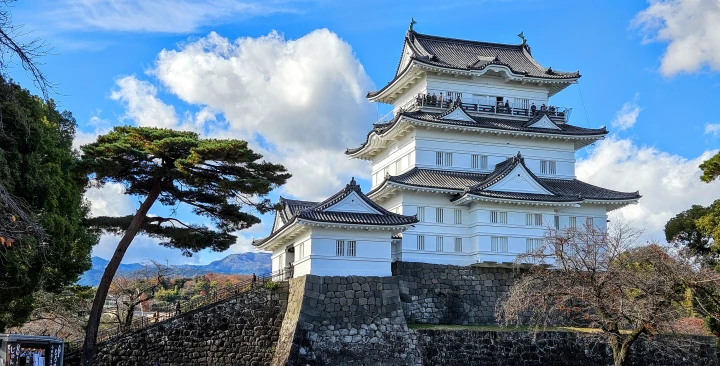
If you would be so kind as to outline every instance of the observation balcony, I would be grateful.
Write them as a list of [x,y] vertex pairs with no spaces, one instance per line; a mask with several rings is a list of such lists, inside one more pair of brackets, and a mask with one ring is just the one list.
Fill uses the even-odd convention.
[[407,111],[411,111],[424,110],[428,112],[438,112],[447,110],[457,104],[464,110],[470,114],[489,117],[498,118],[508,117],[513,119],[531,117],[543,111],[554,123],[567,123],[573,108],[560,107],[551,105],[547,106],[543,104],[532,109],[532,106],[522,105],[515,103],[506,103],[499,102],[495,105],[488,105],[487,100],[457,99],[442,99],[436,96],[429,94],[418,94],[415,99],[410,100],[398,108]]

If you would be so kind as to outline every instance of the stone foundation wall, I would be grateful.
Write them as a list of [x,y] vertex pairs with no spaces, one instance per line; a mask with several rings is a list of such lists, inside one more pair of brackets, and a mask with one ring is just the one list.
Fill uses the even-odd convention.
[[[601,336],[592,336],[580,333],[550,331],[536,332],[448,330],[416,330],[423,366],[448,365],[547,365],[570,366],[604,366],[613,364],[612,352]],[[641,339],[631,349],[629,360],[631,365],[643,366],[650,365],[682,366],[693,365],[716,366],[718,362],[714,338],[697,336],[657,336],[650,342]]]
[[301,278],[291,280],[289,305],[282,328],[278,350],[273,360],[273,365],[370,365],[420,365],[419,356],[414,333],[408,329],[399,296],[399,285],[396,277],[323,277],[308,275]]
[[[156,362],[163,366],[171,365],[180,366],[241,365],[269,365],[273,355],[287,304],[288,286],[281,283],[279,288],[272,290],[260,288],[234,299],[189,312],[181,317],[130,333],[99,345],[94,365],[128,366],[133,365],[151,365]],[[78,360],[66,359],[66,365],[75,365]]]
[[436,324],[483,325],[495,325],[495,306],[499,299],[508,292],[516,272],[511,268],[483,268],[407,262],[394,262],[392,269],[393,276],[398,278],[402,305],[407,321],[413,323]]

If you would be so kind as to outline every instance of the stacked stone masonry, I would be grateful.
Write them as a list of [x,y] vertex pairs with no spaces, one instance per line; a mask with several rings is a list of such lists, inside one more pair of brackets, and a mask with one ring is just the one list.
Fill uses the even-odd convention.
[[[416,344],[415,333],[408,329],[399,296],[399,285],[396,277],[323,277],[309,275],[290,281],[290,294],[288,311],[285,318],[273,365],[421,365]],[[284,326],[295,322],[296,326]]]
[[[417,330],[422,362],[423,366],[470,365],[511,365],[604,366],[613,364],[612,352],[602,336],[579,333],[552,331],[534,332],[500,331],[440,330]],[[641,339],[631,347],[629,361],[632,366],[691,365],[716,366],[718,362],[714,339],[710,337],[687,336],[667,337],[657,336],[650,342]]]
[[[282,284],[278,288],[271,290],[260,288],[244,294],[237,298],[225,301],[192,311],[178,318],[127,334],[121,337],[99,345],[94,364],[118,366],[153,365],[156,361],[159,365],[188,366],[232,365],[269,365],[273,355],[287,304],[288,290],[287,284]],[[78,360],[66,359],[66,365],[76,365]]]
[[393,276],[398,277],[400,288],[400,296],[405,315],[410,323],[434,324],[489,325],[495,324],[495,308],[498,300],[507,293],[517,272],[511,268],[470,267],[407,262],[394,262],[392,270]]
[[[393,264],[393,277],[324,277],[309,275],[294,279],[273,290],[260,288],[234,299],[217,303],[99,345],[95,365],[151,365],[155,362],[162,366],[217,365],[271,365],[275,366],[368,365],[605,365],[612,364],[611,351],[600,337],[566,332],[536,332],[409,328],[408,323],[488,325],[494,323],[494,309],[497,302],[508,290],[515,275],[511,269],[462,267],[400,262]],[[714,337],[657,337],[651,342],[642,342],[633,346],[631,357],[633,365],[718,365]],[[78,360],[66,359],[66,365],[76,365]]]

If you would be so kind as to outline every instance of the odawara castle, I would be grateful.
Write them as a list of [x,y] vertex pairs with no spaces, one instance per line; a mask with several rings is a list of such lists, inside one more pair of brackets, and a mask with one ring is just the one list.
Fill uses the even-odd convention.
[[535,58],[521,33],[521,43],[512,45],[447,38],[417,33],[411,26],[406,34],[394,79],[381,89],[366,94],[370,102],[390,104],[392,113],[374,125],[361,145],[346,149],[347,157],[372,161],[370,192],[363,192],[354,179],[343,189],[321,203],[281,198],[281,209],[276,212],[271,235],[253,243],[259,249],[272,252],[272,272],[284,271],[294,278],[308,274],[324,276],[391,276],[391,262],[397,261],[466,266],[501,266],[513,263],[518,255],[539,247],[548,231],[587,226],[604,231],[608,212],[639,201],[640,192],[619,192],[592,185],[575,178],[575,152],[608,135],[606,127],[588,128],[573,125],[570,119],[572,108],[553,105],[552,97],[579,81],[580,72],[566,72],[543,66]]

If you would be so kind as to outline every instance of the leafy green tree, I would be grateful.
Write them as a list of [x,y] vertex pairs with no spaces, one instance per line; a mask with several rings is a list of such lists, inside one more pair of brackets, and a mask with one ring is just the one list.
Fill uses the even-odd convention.
[[709,213],[709,208],[699,205],[693,205],[689,210],[683,211],[668,221],[665,226],[665,232],[666,240],[670,243],[674,243],[685,246],[696,254],[705,255],[709,254],[712,248],[710,247],[711,239],[707,233],[698,226],[698,220]]
[[[247,211],[268,212],[274,207],[265,196],[274,188],[285,183],[290,176],[283,166],[261,161],[262,156],[252,151],[245,141],[231,140],[202,139],[195,133],[143,127],[116,127],[113,131],[98,138],[96,142],[83,146],[83,167],[98,186],[110,182],[121,183],[125,188],[126,194],[143,197],[143,201],[135,214],[123,217],[97,217],[90,222],[106,232],[121,233],[122,237],[101,279],[90,314],[81,361],[81,365],[92,365],[97,333],[103,306],[109,287],[126,251],[137,234],[143,233],[163,240],[162,245],[182,250],[185,255],[207,248],[217,251],[225,250],[237,240],[232,233],[260,222],[260,218]],[[209,218],[216,227],[212,228],[186,223],[174,217],[148,216],[149,211],[157,201],[164,206],[175,207],[181,204],[189,206],[196,215]]]
[[78,169],[78,156],[71,150],[77,122],[69,112],[59,112],[52,100],[45,102],[18,85],[0,78],[0,185],[28,210],[28,220],[11,217],[11,213],[3,209],[0,213],[3,231],[12,231],[12,225],[36,222],[43,233],[31,232],[11,233],[0,246],[0,333],[7,327],[22,324],[28,319],[34,307],[34,294],[41,290],[53,293],[61,292],[66,286],[75,283],[83,272],[90,268],[90,252],[97,239],[83,224],[88,212],[83,196],[88,180],[84,172]]
[[720,152],[714,156],[701,164],[700,167],[704,174],[701,176],[701,180],[707,183],[709,183],[716,179],[720,176]]

